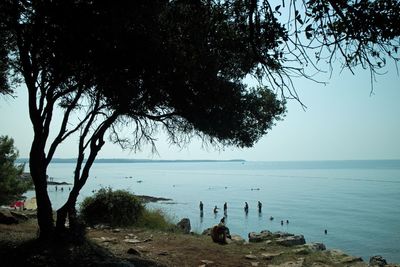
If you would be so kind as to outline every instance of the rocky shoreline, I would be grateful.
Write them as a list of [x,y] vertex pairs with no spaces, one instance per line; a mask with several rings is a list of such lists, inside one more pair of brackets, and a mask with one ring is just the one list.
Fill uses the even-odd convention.
[[[259,232],[251,232],[248,236],[248,241],[237,235],[232,235],[232,239],[228,241],[228,245],[220,245],[213,242],[205,230],[202,236],[190,232],[190,220],[182,219],[177,226],[185,231],[175,232],[164,232],[156,230],[131,228],[117,228],[99,226],[87,229],[88,238],[112,253],[106,260],[111,261],[109,266],[123,266],[119,263],[124,262],[126,266],[143,266],[137,263],[145,263],[149,266],[261,266],[283,267],[318,266],[324,267],[329,266],[358,266],[362,267],[373,266],[400,267],[400,264],[390,264],[381,256],[377,255],[370,258],[368,263],[364,262],[362,258],[349,255],[342,251],[335,249],[327,249],[323,243],[306,243],[305,236],[282,232],[273,232],[266,230]],[[32,238],[35,220],[33,211],[13,211],[4,211],[13,217],[13,221],[6,224],[0,224],[0,243],[6,244],[9,234],[18,235],[24,232],[25,225],[31,225],[25,234]],[[82,263],[94,260],[90,258],[78,260]],[[44,260],[48,260],[50,255],[40,255]],[[1,211],[0,218],[4,215]],[[14,235],[11,240],[16,240]],[[104,261],[96,259],[100,263]],[[33,254],[34,258],[39,255]]]
[[[338,259],[336,263],[342,266],[349,266],[349,264],[364,263],[364,260],[360,257],[349,255],[338,249],[327,249],[325,244],[317,242],[307,243],[304,236],[280,231],[274,232],[267,230],[263,230],[260,232],[250,232],[248,235],[248,243],[261,243],[267,245],[276,245],[286,247],[295,247],[293,251],[297,254],[306,254],[316,252],[321,252],[329,255],[330,257]],[[389,263],[380,255],[375,255],[370,257],[368,266],[377,266],[381,267],[386,266],[400,266],[399,264]],[[239,243],[246,244],[247,241],[239,235],[232,234],[232,238],[227,240],[228,243]],[[259,256],[261,258],[270,260],[283,254],[279,252],[277,253],[264,253]],[[211,231],[211,227],[203,231],[202,235],[210,235]],[[253,255],[247,255],[247,259],[257,259],[257,257]],[[184,221],[184,218],[178,225],[183,221]]]

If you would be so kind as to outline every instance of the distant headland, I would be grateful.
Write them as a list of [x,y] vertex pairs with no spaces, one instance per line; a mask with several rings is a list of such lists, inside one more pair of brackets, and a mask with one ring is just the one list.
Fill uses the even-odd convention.
[[[245,160],[243,159],[217,160],[202,159],[196,160],[179,160],[181,159],[173,160],[162,160],[140,159],[132,159],[110,158],[104,158],[102,159],[97,159],[96,158],[95,163],[193,163],[200,162],[198,163],[205,162],[245,162]],[[56,158],[52,159],[51,163],[75,163],[77,159],[71,158]],[[21,158],[16,160],[16,163],[27,163],[29,162],[29,158]]]

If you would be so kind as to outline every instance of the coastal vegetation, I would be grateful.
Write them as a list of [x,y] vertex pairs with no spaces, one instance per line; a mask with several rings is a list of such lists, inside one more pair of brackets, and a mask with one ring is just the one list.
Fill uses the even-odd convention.
[[24,164],[16,165],[15,166],[15,162],[18,157],[18,150],[14,147],[14,143],[13,139],[7,136],[0,136],[0,205],[9,205],[12,201],[21,199],[22,194],[33,187],[32,181],[29,177],[25,178],[21,177],[24,170]]
[[116,227],[123,227],[132,226],[141,227],[149,229],[168,230],[172,230],[176,229],[172,219],[160,209],[150,209],[146,207],[142,197],[136,196],[129,192],[124,190],[116,190],[114,191],[110,188],[102,188],[96,192],[93,196],[85,198],[80,205],[80,216],[85,224],[92,226],[100,224]]
[[81,204],[80,213],[84,221],[90,225],[101,224],[105,224],[113,226],[124,226],[133,225],[143,213],[144,207],[140,200],[132,194],[127,191],[119,190],[114,191],[110,188],[100,188],[93,196],[85,198]]
[[[296,1],[283,1],[282,5],[272,7],[270,1],[144,1],[29,1],[4,0],[0,2],[0,92],[11,95],[22,82],[28,91],[29,114],[34,132],[29,159],[29,166],[36,192],[40,238],[45,240],[52,239],[57,232],[64,232],[67,218],[71,227],[76,223],[76,204],[79,193],[89,177],[90,170],[107,137],[124,148],[138,150],[145,144],[154,145],[155,134],[161,130],[166,132],[170,143],[183,146],[196,136],[210,145],[250,147],[273,127],[285,115],[285,104],[288,99],[298,99],[292,80],[293,75],[313,79],[307,72],[307,65],[319,71],[317,64],[321,62],[330,66],[338,58],[342,59],[343,67],[351,70],[357,66],[369,68],[373,76],[390,59],[398,59],[400,6],[398,1],[344,1],[312,0],[305,2],[302,8],[296,6]],[[57,212],[56,224],[54,222],[52,206],[47,190],[47,169],[61,143],[72,136],[78,140],[74,182],[67,201]],[[251,76],[257,86],[248,87],[246,81]],[[131,132],[127,137],[121,130],[130,127]],[[54,116],[56,110],[61,110],[61,116]]]

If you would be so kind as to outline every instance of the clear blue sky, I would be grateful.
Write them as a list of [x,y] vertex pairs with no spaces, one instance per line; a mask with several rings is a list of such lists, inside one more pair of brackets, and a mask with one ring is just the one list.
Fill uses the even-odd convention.
[[[162,159],[240,159],[261,161],[302,160],[336,160],[359,159],[400,159],[400,79],[394,66],[387,68],[388,74],[378,77],[374,85],[374,94],[370,95],[371,89],[369,71],[358,70],[355,76],[345,70],[340,74],[338,70],[330,80],[325,76],[318,76],[319,80],[328,81],[326,86],[301,79],[294,80],[296,87],[302,101],[309,108],[305,111],[301,108],[300,104],[294,101],[289,102],[287,115],[283,121],[278,122],[276,126],[251,149],[240,149],[228,147],[223,151],[217,151],[212,148],[203,148],[201,142],[195,140],[187,147],[182,149],[168,145],[164,136],[159,135],[157,145],[159,154],[155,155],[151,153],[150,147],[144,147],[140,153],[133,153],[126,151],[115,145],[107,144],[99,154],[99,158],[139,158]],[[16,147],[20,150],[20,157],[28,157],[32,135],[32,128],[28,114],[26,93],[23,87],[17,90],[18,99],[0,97],[0,135],[8,135],[14,138]],[[72,138],[61,147],[54,157],[75,158],[76,138]]]

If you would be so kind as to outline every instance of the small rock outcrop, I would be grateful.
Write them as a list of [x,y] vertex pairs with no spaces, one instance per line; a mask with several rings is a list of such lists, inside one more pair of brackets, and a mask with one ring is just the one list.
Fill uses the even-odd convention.
[[275,239],[275,241],[276,243],[283,246],[287,246],[289,247],[291,246],[302,245],[306,243],[303,235],[296,235],[292,236],[282,237]]
[[376,256],[372,256],[369,261],[369,266],[377,266],[382,267],[387,265],[387,263],[386,259],[385,259],[380,255],[374,255]]
[[303,235],[296,235],[284,232],[271,232],[267,230],[264,230],[259,233],[253,232],[252,232],[248,234],[249,240],[249,242],[264,242],[274,240],[278,245],[289,246],[301,245],[305,244],[305,240]]
[[234,234],[232,235],[230,240],[233,242],[238,243],[244,243],[247,241],[239,235],[236,235]]
[[0,224],[5,224],[9,225],[12,224],[16,224],[18,223],[18,219],[13,216],[9,210],[5,209],[1,209],[0,212]]
[[341,265],[348,265],[363,261],[361,257],[357,257],[349,255],[348,255],[342,251],[337,249],[332,249],[324,251],[326,254],[333,259],[335,259],[336,263]]
[[177,225],[180,230],[182,230],[183,233],[188,234],[189,234],[191,230],[191,226],[190,221],[188,218],[183,218],[179,223],[178,221]]
[[264,230],[259,233],[253,232],[251,232],[248,234],[249,242],[258,243],[256,242],[261,242],[269,240],[273,238],[272,232],[271,232],[267,230]]
[[247,254],[249,255],[245,255],[245,258],[251,260],[257,260],[258,259],[257,256],[256,256],[252,254]]
[[10,211],[11,215],[17,219],[19,221],[26,221],[30,218],[28,216],[22,213],[14,211]]

